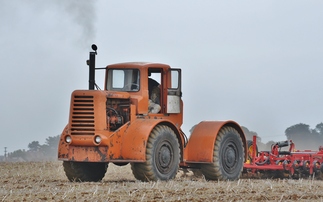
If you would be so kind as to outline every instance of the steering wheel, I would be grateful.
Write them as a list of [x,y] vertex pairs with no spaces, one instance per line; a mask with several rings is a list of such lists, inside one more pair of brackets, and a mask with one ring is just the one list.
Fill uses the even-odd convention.
[[[134,89],[138,90],[139,88],[139,84],[135,83],[128,83],[130,84],[126,84],[124,87],[124,89],[127,89],[128,87],[132,88],[129,90],[134,90]],[[135,88],[132,87],[135,86]]]

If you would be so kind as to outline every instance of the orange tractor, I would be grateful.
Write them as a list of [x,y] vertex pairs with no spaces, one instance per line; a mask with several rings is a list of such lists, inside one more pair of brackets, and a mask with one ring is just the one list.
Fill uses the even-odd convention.
[[[95,68],[95,57],[97,53],[97,45],[93,45],[87,62],[89,66],[89,90],[76,90],[72,93],[71,98],[69,121],[61,135],[58,150],[58,159],[62,161],[67,178],[71,181],[99,181],[103,178],[110,162],[121,167],[130,163],[133,174],[137,180],[146,181],[168,180],[174,178],[178,171],[178,167],[200,169],[207,180],[235,180],[239,178],[243,169],[244,160],[247,156],[246,147],[246,138],[240,126],[235,121],[203,121],[196,125],[188,141],[181,128],[183,120],[183,107],[181,87],[181,69],[173,68],[166,64],[137,62],[114,64],[101,68]],[[106,74],[104,90],[99,89],[95,82],[95,73],[97,69],[104,69]]]

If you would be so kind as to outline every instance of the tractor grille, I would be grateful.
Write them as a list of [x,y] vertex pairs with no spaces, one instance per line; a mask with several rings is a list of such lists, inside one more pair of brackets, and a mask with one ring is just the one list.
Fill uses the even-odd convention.
[[94,135],[95,128],[94,121],[94,105],[93,96],[80,96],[76,95],[75,97],[74,95],[74,100],[71,112],[71,135]]

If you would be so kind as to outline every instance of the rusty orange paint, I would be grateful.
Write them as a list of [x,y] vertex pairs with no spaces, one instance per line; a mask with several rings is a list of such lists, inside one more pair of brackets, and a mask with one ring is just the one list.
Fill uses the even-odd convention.
[[[76,136],[75,135],[71,136],[72,140],[70,144],[65,143],[64,138],[68,133],[66,128],[65,135],[62,135],[59,148],[59,159],[63,160],[78,161],[101,162],[144,162],[146,159],[146,147],[149,136],[154,127],[165,120],[154,118],[137,119],[124,125],[114,132],[104,131],[97,131],[96,134],[101,134],[102,142],[97,146],[93,140],[95,136],[86,136],[82,135]],[[93,149],[96,147],[100,149]]]
[[130,127],[127,128],[124,132],[121,142],[121,156],[125,159],[136,159],[141,161],[145,161],[146,159],[146,147],[147,143],[150,133],[153,129],[161,120],[159,119],[138,119],[133,122],[132,122]]
[[69,148],[69,152],[70,160],[73,161],[92,162],[107,162],[108,160],[108,156],[106,155],[107,153],[108,147],[100,147],[94,146],[90,147],[74,146],[70,146]]
[[[191,135],[187,145],[184,150],[184,162],[189,163],[209,163],[213,162],[213,154],[214,146],[216,139],[217,135],[222,127],[226,125],[230,125],[237,129],[241,137],[244,136],[240,127],[238,124],[232,121],[203,121],[198,124],[194,129]],[[242,137],[243,142],[246,141]]]
[[[105,138],[100,145],[95,145],[92,140],[90,142],[89,137],[82,137],[72,136],[72,143],[67,145],[62,138],[60,142],[59,159],[64,160],[78,161],[101,162],[144,162],[146,159],[146,147],[149,136],[154,127],[164,120],[158,119],[137,119],[137,120],[124,126],[114,133],[107,135],[101,136]],[[94,147],[100,148],[99,150],[95,150]]]
[[62,134],[61,134],[58,146],[58,159],[63,160],[67,160],[68,158],[68,146],[65,142],[65,140],[64,140],[66,135],[68,134],[67,129],[68,129],[68,125],[67,125],[62,132]]

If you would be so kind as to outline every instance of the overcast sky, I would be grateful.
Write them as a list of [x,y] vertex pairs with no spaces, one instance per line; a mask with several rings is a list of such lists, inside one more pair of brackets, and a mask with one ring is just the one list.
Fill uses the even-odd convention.
[[[323,1],[299,1],[295,0],[275,1],[193,1],[186,0],[168,1],[109,1],[99,0],[95,1],[81,0],[68,1],[58,0],[47,1],[39,0],[1,0],[0,11],[0,56],[1,62],[0,137],[0,156],[5,146],[9,152],[19,149],[27,149],[27,144],[35,140],[44,145],[46,137],[59,135],[67,123],[71,92],[76,89],[86,89],[88,85],[88,69],[86,63],[92,42],[98,45],[97,65],[102,67],[112,63],[134,61],[159,62],[182,68],[183,76],[184,122],[183,129],[187,135],[193,125],[203,120],[233,120],[253,131],[257,132],[264,142],[271,140],[282,140],[286,138],[284,132],[287,127],[300,123],[309,124],[312,129],[323,120],[323,93],[322,88],[323,64]],[[103,72],[98,73],[97,83],[103,88]]]

